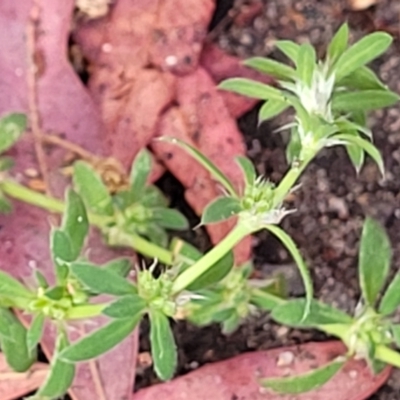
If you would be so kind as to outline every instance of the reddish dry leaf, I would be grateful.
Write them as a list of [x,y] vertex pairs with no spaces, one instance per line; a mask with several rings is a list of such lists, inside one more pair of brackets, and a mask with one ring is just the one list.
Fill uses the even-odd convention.
[[260,388],[257,380],[261,377],[287,376],[289,374],[300,374],[323,365],[345,353],[345,346],[340,342],[334,342],[314,343],[243,354],[233,358],[204,366],[195,371],[169,382],[157,385],[144,389],[133,395],[132,400],[153,400],[157,398],[165,400],[229,400],[233,399],[248,400],[318,400],[326,399],[343,400],[364,400],[374,393],[387,379],[390,373],[389,366],[376,376],[372,375],[365,362],[351,360],[326,384],[317,390],[299,395],[279,395]]
[[30,368],[29,372],[22,373],[18,373],[9,368],[6,362],[4,355],[0,352],[0,400],[13,400],[25,395],[35,390],[43,383],[48,371],[48,365],[41,363],[36,363]]
[[[47,2],[41,10],[36,50],[36,60],[40,60],[41,68],[37,83],[38,111],[44,132],[60,132],[68,139],[100,155],[105,153],[106,146],[104,129],[98,113],[89,95],[73,71],[66,58],[66,49],[74,4],[73,0],[66,0],[61,2]],[[16,201],[14,211],[10,216],[0,215],[0,268],[23,280],[27,280],[31,276],[33,267],[37,267],[51,280],[53,280],[48,242],[49,238],[49,229],[52,222],[46,212]],[[0,53],[8,56],[0,58],[0,114],[16,111],[29,112],[27,99],[32,87],[27,86],[28,56],[27,45],[25,39],[31,9],[33,1],[4,0],[0,4]],[[71,394],[73,398],[79,400],[91,400],[94,396],[112,400],[129,396],[132,388],[136,353],[136,338],[133,336],[114,350],[97,361],[98,376],[93,376],[88,364],[80,364]],[[38,169],[30,133],[23,142],[19,144],[13,151],[16,161],[15,176],[22,180],[26,168]],[[62,194],[64,178],[57,171],[64,154],[59,150],[50,149],[47,154],[47,163],[51,168],[50,175],[52,187],[58,194]],[[93,235],[89,244],[91,260],[106,261],[118,254],[103,246],[99,236]],[[49,355],[53,347],[54,335],[48,329],[43,342],[44,348]],[[102,319],[95,319],[94,324],[104,323]]]

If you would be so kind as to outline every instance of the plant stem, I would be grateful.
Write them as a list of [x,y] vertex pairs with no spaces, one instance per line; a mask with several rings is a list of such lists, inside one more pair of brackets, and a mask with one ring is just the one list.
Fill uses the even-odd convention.
[[246,236],[252,232],[246,225],[238,223],[228,234],[223,240],[214,247],[200,259],[190,267],[180,274],[175,281],[171,291],[175,294],[180,292],[186,288],[209,269],[226,254],[241,240]]

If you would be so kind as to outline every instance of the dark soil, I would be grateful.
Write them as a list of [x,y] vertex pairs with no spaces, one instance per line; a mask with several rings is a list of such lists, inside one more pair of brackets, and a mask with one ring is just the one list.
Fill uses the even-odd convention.
[[[373,114],[370,119],[376,144],[382,153],[386,164],[386,177],[382,180],[375,165],[369,159],[358,177],[342,148],[325,150],[309,167],[301,179],[301,186],[294,195],[290,205],[298,211],[286,218],[282,225],[299,246],[312,271],[317,297],[350,312],[354,310],[360,295],[357,279],[357,256],[360,233],[364,218],[369,215],[378,219],[388,231],[394,248],[393,271],[398,271],[400,263],[400,108],[396,107]],[[392,90],[400,93],[400,1],[381,0],[378,5],[365,11],[352,12],[348,8],[350,1],[265,0],[261,12],[253,18],[231,18],[235,12],[222,16],[232,1],[221,1],[220,22],[214,19],[215,39],[227,52],[244,57],[256,55],[280,57],[273,49],[274,39],[295,39],[298,43],[310,40],[321,54],[333,33],[342,22],[349,20],[353,39],[375,30],[386,30],[396,38],[390,51],[373,64],[373,68]],[[183,374],[203,364],[227,358],[246,351],[266,349],[288,344],[325,340],[324,335],[317,332],[292,330],[275,325],[264,313],[246,320],[239,330],[228,337],[222,335],[218,326],[200,329],[184,323],[176,323],[175,330],[180,355],[179,374]],[[274,181],[279,181],[287,169],[285,158],[285,135],[274,134],[273,130],[287,122],[287,115],[258,128],[256,121],[257,109],[239,120],[248,148],[248,154],[254,161],[258,171]],[[256,239],[254,258],[257,269],[266,276],[276,269],[295,270],[288,255],[278,242],[263,232]],[[395,371],[388,383],[370,398],[376,400],[400,399],[400,372]],[[157,382],[150,368],[139,368],[137,388]],[[149,349],[147,327],[143,326],[141,346],[142,357]],[[293,295],[300,295],[302,290],[295,278],[291,282]],[[239,13],[251,2],[237,1],[233,5]],[[163,187],[174,187],[174,181],[163,181]]]

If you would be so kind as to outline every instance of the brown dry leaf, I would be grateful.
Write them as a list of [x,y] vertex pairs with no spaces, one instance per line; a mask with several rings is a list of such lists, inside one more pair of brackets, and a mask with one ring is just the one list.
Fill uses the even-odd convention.
[[49,369],[47,364],[41,363],[37,363],[33,364],[29,371],[24,373],[18,373],[9,368],[4,357],[3,353],[0,353],[0,400],[13,400],[25,395],[37,389],[43,382]]

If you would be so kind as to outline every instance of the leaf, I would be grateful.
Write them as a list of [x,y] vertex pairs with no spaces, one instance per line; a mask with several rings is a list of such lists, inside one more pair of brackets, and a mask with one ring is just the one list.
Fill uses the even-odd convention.
[[339,134],[334,136],[335,139],[344,141],[348,144],[352,144],[357,146],[363,149],[377,164],[380,171],[383,176],[384,174],[384,169],[383,160],[379,152],[376,147],[369,142],[363,139],[358,136],[354,136],[349,134]]
[[339,81],[344,77],[349,74],[378,57],[386,51],[392,42],[392,38],[389,34],[382,32],[375,32],[364,37],[345,51],[339,58],[335,67],[335,72],[336,80]]
[[362,66],[350,74],[346,76],[338,82],[337,81],[335,86],[344,86],[350,88],[361,90],[387,90],[385,86],[371,69],[365,66]]
[[0,192],[0,214],[10,214],[12,211],[13,210],[11,202],[7,199],[1,191]]
[[301,142],[297,127],[292,127],[289,142],[286,149],[286,157],[287,161],[290,165],[299,158],[301,150]]
[[399,96],[395,93],[390,91],[376,90],[363,90],[365,91],[353,92],[345,92],[335,93],[332,102],[332,109],[336,111],[350,112],[351,111],[368,111],[391,106],[399,101]]
[[218,85],[219,89],[231,91],[245,96],[258,99],[269,100],[278,100],[282,101],[284,98],[281,91],[271,86],[250,79],[244,78],[231,78],[226,80],[225,80]]
[[27,331],[27,338],[26,338],[28,350],[30,352],[32,352],[36,347],[40,341],[43,333],[44,324],[45,318],[44,314],[37,314],[33,319]]
[[83,262],[73,262],[70,267],[71,273],[86,287],[93,292],[102,294],[123,295],[136,294],[136,287],[122,277],[109,270],[100,268],[92,264]]
[[291,105],[285,101],[273,100],[269,100],[264,103],[261,107],[258,114],[258,123],[260,124],[263,122],[273,118],[281,113],[285,110]]
[[0,325],[8,327],[8,331],[10,334],[10,338],[0,335],[0,346],[6,358],[8,364],[14,371],[21,372],[27,371],[34,362],[36,354],[32,354],[28,349],[26,340],[27,338],[27,331],[20,321],[17,318],[9,309],[0,308]]
[[142,232],[141,233],[145,236],[153,243],[161,247],[165,248],[168,244],[168,235],[165,230],[165,229],[160,226],[156,223],[147,223]]
[[212,176],[215,180],[222,184],[222,185],[228,192],[232,197],[237,197],[236,191],[232,183],[229,179],[216,165],[211,162],[212,161],[194,147],[179,139],[166,137],[160,137],[159,140],[179,145],[182,148],[204,167]]
[[0,270],[0,298],[4,296],[12,298],[17,297],[28,299],[32,299],[36,296],[27,289],[27,288],[14,278],[8,274]]
[[118,258],[113,260],[112,260],[105,264],[100,267],[104,269],[111,272],[116,274],[117,275],[122,277],[126,277],[129,273],[131,269],[131,263],[129,259],[127,258]]
[[361,168],[364,163],[365,158],[365,154],[362,148],[352,144],[345,145],[347,153],[352,163],[356,170],[357,174],[360,172]]
[[391,326],[391,330],[393,337],[394,342],[397,348],[400,348],[400,324],[392,324]]
[[34,399],[38,398],[38,400],[59,398],[60,396],[64,395],[72,384],[75,374],[75,366],[65,362],[58,358],[59,354],[68,346],[68,339],[66,333],[60,332],[57,338],[56,349],[53,357],[51,369],[49,374],[47,377],[45,382],[34,397]]
[[89,229],[89,223],[85,207],[83,201],[77,193],[70,189],[67,191],[67,204],[65,213],[63,217],[62,225],[61,229],[69,236],[69,241],[73,259],[77,259],[80,254]]
[[340,369],[344,365],[344,361],[334,361],[324,366],[316,369],[302,375],[279,378],[266,378],[260,380],[261,385],[266,388],[272,389],[276,392],[284,394],[298,394],[314,390],[320,387],[330,380]]
[[284,245],[291,255],[296,263],[303,281],[305,289],[306,295],[306,302],[304,310],[303,310],[305,318],[308,314],[313,296],[313,286],[311,277],[308,269],[300,253],[295,244],[289,235],[277,226],[271,225],[267,225],[265,228],[275,235]]
[[68,275],[68,264],[76,259],[74,250],[72,249],[72,245],[69,236],[63,231],[59,229],[54,229],[51,233],[50,244],[50,248],[52,256],[53,261],[56,267],[56,273],[57,281],[60,285],[64,282]]
[[339,324],[352,324],[352,318],[343,312],[324,303],[315,300],[311,300],[309,312],[304,319],[304,309],[306,305],[306,299],[294,299],[277,306],[272,310],[271,317],[277,322],[283,325],[300,328],[317,328],[324,325]]
[[296,76],[295,70],[289,66],[269,58],[259,57],[253,57],[244,61],[243,64],[251,68],[264,73],[272,76],[279,79],[290,80],[295,80]]
[[130,318],[135,316],[139,314],[142,315],[146,308],[147,304],[142,298],[137,295],[129,295],[120,298],[115,301],[105,308],[102,313],[112,318],[120,319],[123,318]]
[[150,321],[150,333],[151,353],[153,360],[155,372],[160,379],[164,380],[168,380],[172,378],[177,365],[177,353],[176,346],[172,331],[170,327],[169,319],[160,311],[155,309],[150,309],[149,315]]
[[142,316],[140,313],[131,318],[119,319],[114,320],[97,330],[89,334],[83,338],[73,343],[59,354],[59,359],[69,363],[74,363],[82,361],[86,361],[97,357],[109,351],[120,343],[134,331]]
[[132,165],[130,176],[130,190],[134,196],[134,200],[139,200],[146,186],[146,183],[151,170],[151,157],[149,151],[146,149],[142,149],[137,155]]
[[205,225],[222,221],[228,219],[242,211],[242,207],[239,200],[237,198],[229,197],[218,197],[213,201],[205,207],[201,219],[201,224]]
[[179,271],[181,272],[189,267],[202,257],[202,253],[195,247],[189,243],[179,238],[174,237],[172,240],[170,245],[170,249],[173,255],[173,265],[179,266]]
[[327,54],[331,62],[335,62],[337,58],[341,56],[347,48],[348,44],[349,32],[348,24],[344,22],[338,30],[333,37],[329,45],[328,44]]
[[281,304],[285,302],[283,299],[281,299],[275,295],[270,294],[267,290],[256,289],[252,289],[251,294],[250,303],[256,305],[257,307],[263,309],[261,310],[271,311],[276,307]]
[[2,157],[0,157],[0,172],[2,172],[10,170],[15,164],[14,160],[12,157],[4,156]]
[[303,82],[310,88],[312,84],[313,75],[316,65],[316,56],[315,49],[311,45],[307,43],[308,44],[302,44],[299,49],[296,64],[296,68],[297,74],[299,79]]
[[367,218],[364,224],[362,232],[359,254],[359,263],[358,267],[359,273],[359,279],[363,297],[367,305],[374,306],[380,291],[384,284],[389,271],[391,258],[391,248],[389,239],[385,231],[380,224],[371,218]]
[[400,273],[397,273],[390,283],[380,302],[379,309],[378,309],[380,314],[387,315],[391,314],[397,309],[400,304]]
[[184,230],[189,228],[189,224],[185,216],[179,211],[174,209],[163,208],[155,208],[152,210],[154,219],[157,223],[157,224],[166,229],[180,230]]
[[227,276],[234,266],[234,258],[233,253],[234,252],[230,251],[212,265],[209,269],[201,275],[191,284],[187,288],[187,290],[192,291],[196,291],[203,288],[210,286],[222,280],[226,276]]
[[280,40],[275,43],[275,46],[291,60],[296,64],[297,63],[297,59],[300,46],[297,44],[291,41],[285,40]]
[[256,177],[256,171],[254,166],[250,159],[246,157],[242,156],[236,156],[235,160],[239,166],[243,173],[245,179],[244,179],[247,185],[253,185],[255,181]]
[[113,214],[112,199],[106,187],[97,173],[90,165],[82,161],[77,161],[74,165],[73,182],[76,189],[90,210],[99,215],[107,215],[112,216]]
[[25,130],[26,129],[27,117],[23,114],[18,113],[14,113],[2,117],[0,120],[0,153],[4,152],[13,146],[19,139]]

